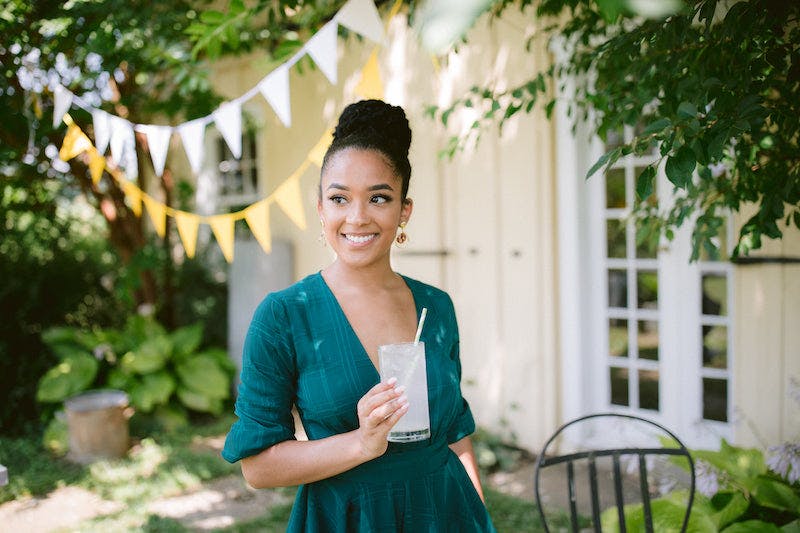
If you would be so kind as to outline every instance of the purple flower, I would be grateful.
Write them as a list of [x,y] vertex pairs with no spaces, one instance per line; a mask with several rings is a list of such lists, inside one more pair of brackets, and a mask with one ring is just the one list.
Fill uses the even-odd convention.
[[767,464],[772,471],[787,479],[790,483],[794,483],[800,480],[800,444],[796,443],[785,443],[778,446],[774,446],[769,448],[770,455],[767,459]]
[[696,488],[700,493],[709,498],[715,495],[719,489],[719,480],[717,470],[710,464],[702,460],[697,460],[695,464]]

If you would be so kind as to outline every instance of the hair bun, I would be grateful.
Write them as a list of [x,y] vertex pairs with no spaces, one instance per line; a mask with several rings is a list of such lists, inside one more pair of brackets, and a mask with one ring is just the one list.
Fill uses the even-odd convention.
[[411,132],[407,118],[404,111],[401,107],[388,104],[380,100],[363,100],[349,105],[343,110],[333,135],[335,141],[343,142],[348,138],[366,138],[390,152],[403,157],[407,157],[411,141]]

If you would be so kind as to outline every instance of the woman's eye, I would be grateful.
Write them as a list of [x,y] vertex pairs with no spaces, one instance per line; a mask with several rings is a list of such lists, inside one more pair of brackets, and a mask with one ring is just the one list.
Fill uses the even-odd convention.
[[391,199],[390,197],[383,195],[376,195],[371,198],[372,203],[381,204],[389,202]]
[[342,204],[346,202],[346,199],[342,196],[334,195],[336,196],[331,196],[329,199],[332,203],[337,204]]

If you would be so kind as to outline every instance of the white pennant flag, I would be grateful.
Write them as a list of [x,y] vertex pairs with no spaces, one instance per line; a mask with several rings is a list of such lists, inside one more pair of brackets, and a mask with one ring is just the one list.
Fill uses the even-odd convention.
[[288,66],[283,64],[268,75],[258,84],[258,88],[264,97],[272,107],[286,128],[291,126],[291,109],[290,98],[289,75]]
[[338,25],[336,21],[332,20],[316,33],[307,43],[304,48],[312,58],[317,66],[325,75],[332,84],[337,84],[337,33]]
[[60,124],[64,116],[71,106],[74,94],[60,84],[55,87],[54,96],[53,127],[57,128]]
[[359,34],[377,43],[381,43],[384,38],[384,33],[383,24],[376,7],[372,0],[349,0],[339,11],[334,18],[342,25]]
[[225,140],[233,155],[237,159],[241,158],[242,142],[241,109],[241,104],[236,101],[222,103],[219,108],[212,113],[217,127]]
[[146,136],[151,158],[155,172],[158,177],[162,176],[165,165],[172,129],[170,126],[151,125],[142,125],[138,127]]
[[129,177],[134,177],[138,175],[138,166],[136,162],[135,140],[134,131],[131,123],[124,119],[113,115],[109,115],[111,133],[110,144],[112,157],[117,165],[125,170]]
[[92,109],[92,114],[95,142],[95,147],[102,156],[108,147],[110,136],[109,114],[99,109]]
[[193,172],[197,175],[201,169],[203,152],[205,124],[204,120],[200,118],[178,125],[177,129],[180,135],[184,149]]

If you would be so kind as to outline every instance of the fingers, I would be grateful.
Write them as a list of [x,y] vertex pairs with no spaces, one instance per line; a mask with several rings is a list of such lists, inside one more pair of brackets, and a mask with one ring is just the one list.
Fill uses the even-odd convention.
[[388,382],[377,385],[362,397],[358,405],[358,416],[369,426],[374,428],[389,423],[389,428],[407,411],[408,400],[404,393],[405,387],[394,387],[395,379]]

